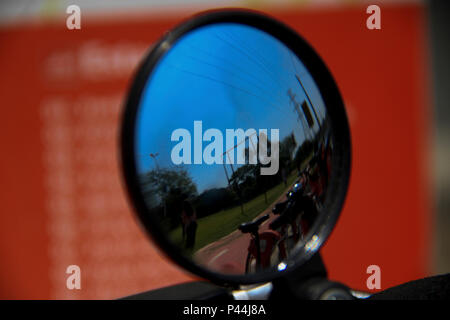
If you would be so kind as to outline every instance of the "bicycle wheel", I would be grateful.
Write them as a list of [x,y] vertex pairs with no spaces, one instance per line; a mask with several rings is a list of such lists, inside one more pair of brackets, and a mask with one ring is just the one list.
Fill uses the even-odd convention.
[[257,272],[256,271],[256,258],[253,254],[249,252],[247,256],[246,261],[245,272],[248,274]]

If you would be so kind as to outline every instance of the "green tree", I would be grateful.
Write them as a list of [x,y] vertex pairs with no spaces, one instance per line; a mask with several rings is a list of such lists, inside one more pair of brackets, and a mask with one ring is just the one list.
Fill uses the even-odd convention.
[[195,184],[187,171],[184,168],[174,169],[162,168],[164,169],[153,169],[141,175],[141,184],[143,193],[148,206],[159,214],[162,220],[169,219],[172,227],[177,225],[179,222],[181,211],[181,202],[186,199],[192,198],[197,195],[197,188]]

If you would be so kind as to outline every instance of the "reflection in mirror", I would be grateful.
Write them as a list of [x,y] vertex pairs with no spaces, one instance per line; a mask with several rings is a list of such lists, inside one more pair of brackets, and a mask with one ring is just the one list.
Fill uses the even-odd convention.
[[138,109],[136,127],[136,165],[149,214],[156,216],[171,242],[200,266],[224,274],[242,275],[269,269],[280,270],[285,269],[285,263],[298,247],[309,243],[326,194],[333,147],[330,124],[322,97],[309,72],[295,54],[281,42],[265,32],[246,25],[230,23],[220,23],[197,28],[180,38],[157,63],[145,86]]

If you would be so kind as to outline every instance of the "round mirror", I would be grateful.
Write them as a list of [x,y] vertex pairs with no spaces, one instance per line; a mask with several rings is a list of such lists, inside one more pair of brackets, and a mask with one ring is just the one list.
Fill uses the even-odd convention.
[[254,12],[229,10],[210,12],[194,17],[165,35],[143,61],[130,92],[124,115],[122,135],[122,157],[126,183],[140,221],[154,239],[171,258],[192,272],[217,282],[246,283],[268,281],[300,265],[319,249],[334,227],[342,206],[349,178],[350,158],[349,132],[344,107],[337,88],[325,65],[306,42],[290,29],[275,20]]

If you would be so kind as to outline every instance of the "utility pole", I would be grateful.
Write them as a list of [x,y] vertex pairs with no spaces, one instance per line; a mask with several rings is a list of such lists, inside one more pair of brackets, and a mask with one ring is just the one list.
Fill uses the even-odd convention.
[[309,135],[310,130],[307,129],[304,123],[304,119],[302,119],[306,116],[302,112],[300,108],[300,104],[297,102],[295,98],[297,96],[292,92],[291,88],[290,90],[289,88],[287,93],[290,99],[294,106],[294,111],[296,111],[298,119],[297,119],[301,124],[305,138],[306,139],[310,139],[310,133]]
[[304,92],[307,99],[311,108],[312,109],[318,125],[319,127],[319,132],[321,128],[321,125],[317,114],[314,106],[310,98],[301,81],[299,76],[297,75],[295,75],[296,78]]
[[156,158],[159,154],[160,153],[151,153],[149,154],[152,159],[153,157],[153,159],[155,162],[156,169],[159,170],[159,166],[157,161]]

